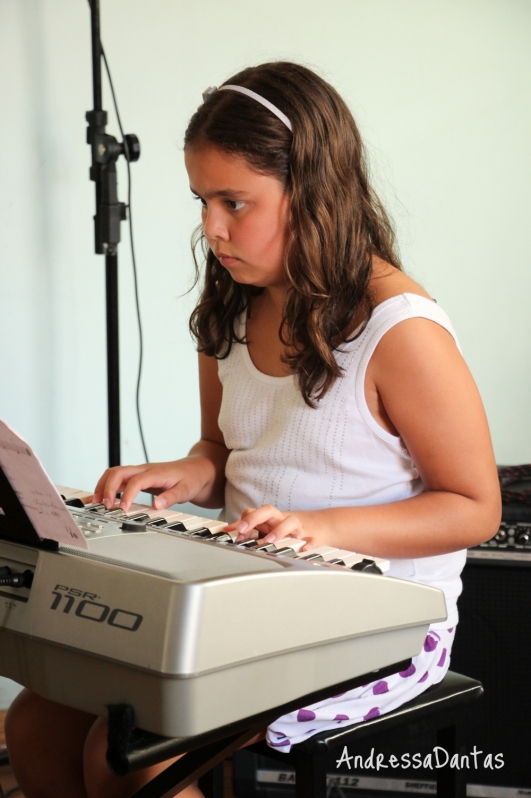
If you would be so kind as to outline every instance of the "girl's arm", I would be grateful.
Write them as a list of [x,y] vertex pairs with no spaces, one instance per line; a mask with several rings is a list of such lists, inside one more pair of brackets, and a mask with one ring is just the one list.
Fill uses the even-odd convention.
[[426,491],[413,498],[384,505],[283,513],[269,506],[246,512],[235,526],[246,537],[253,526],[272,540],[293,535],[308,540],[308,548],[324,544],[386,558],[409,558],[436,555],[472,546],[489,539],[498,529],[501,510],[500,493],[495,462],[485,413],[474,381],[451,335],[435,322],[418,318],[400,322],[385,334],[377,347],[368,367],[365,386],[368,402],[379,421],[399,434],[414,461]]
[[103,502],[109,507],[113,506],[117,493],[124,492],[119,505],[127,511],[139,491],[145,491],[158,494],[154,502],[154,508],[161,510],[173,504],[191,501],[200,506],[214,508],[224,506],[225,465],[229,452],[226,447],[217,421],[221,404],[222,388],[218,375],[216,359],[199,354],[199,370],[201,409],[201,438],[192,448],[187,457],[173,462],[148,464],[136,466],[121,466],[109,469],[102,475],[96,487],[93,500]]

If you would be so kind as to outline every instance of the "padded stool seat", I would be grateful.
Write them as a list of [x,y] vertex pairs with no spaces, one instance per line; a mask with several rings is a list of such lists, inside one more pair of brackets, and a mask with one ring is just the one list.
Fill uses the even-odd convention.
[[[448,752],[450,761],[453,754],[459,753],[457,722],[465,704],[483,696],[483,685],[472,678],[448,671],[444,679],[411,701],[395,710],[370,720],[320,733],[297,745],[287,754],[271,748],[264,742],[250,746],[237,755],[243,755],[248,751],[272,758],[296,769],[296,798],[326,798],[326,778],[329,753],[345,746],[352,746],[362,739],[377,742],[382,746],[393,742],[399,733],[401,740],[433,731],[437,732],[437,744]],[[442,798],[466,798],[464,771],[450,768],[449,764],[437,770],[437,797]]]

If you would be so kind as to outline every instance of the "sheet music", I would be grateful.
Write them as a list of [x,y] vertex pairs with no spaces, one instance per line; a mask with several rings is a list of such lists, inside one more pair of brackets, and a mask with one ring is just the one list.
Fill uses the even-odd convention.
[[40,538],[45,538],[87,549],[88,545],[85,539],[39,460],[25,441],[21,438],[4,422],[0,419],[0,465]]

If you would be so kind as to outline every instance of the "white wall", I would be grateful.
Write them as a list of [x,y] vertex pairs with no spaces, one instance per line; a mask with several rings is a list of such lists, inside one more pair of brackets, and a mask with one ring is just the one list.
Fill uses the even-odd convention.
[[[110,61],[126,130],[138,133],[144,150],[134,167],[134,206],[146,353],[142,404],[151,459],[170,459],[185,452],[198,433],[195,353],[186,328],[193,297],[181,297],[193,276],[188,241],[199,210],[190,199],[180,144],[187,120],[201,100],[201,91],[248,64],[279,58],[301,60],[328,78],[350,103],[371,151],[374,175],[397,223],[404,263],[450,313],[487,407],[499,463],[531,462],[531,318],[530,307],[531,91],[531,5],[525,0],[304,0],[177,2],[173,0],[102,0],[102,35]],[[84,112],[91,107],[90,33],[87,0],[0,0],[0,414],[28,438],[57,482],[91,488],[106,464],[106,405],[103,259],[92,254],[93,185],[88,181],[89,149],[85,143]],[[129,251],[125,241],[120,250],[123,416],[123,458],[128,463],[142,458],[133,409],[137,343]],[[125,200],[123,169],[119,191]],[[108,92],[103,107],[111,110]]]

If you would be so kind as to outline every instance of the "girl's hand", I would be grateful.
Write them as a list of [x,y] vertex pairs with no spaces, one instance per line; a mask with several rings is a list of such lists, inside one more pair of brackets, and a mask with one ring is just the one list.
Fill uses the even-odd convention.
[[270,505],[265,505],[257,509],[245,508],[242,512],[241,519],[227,526],[226,531],[238,531],[237,542],[259,537],[264,539],[264,542],[275,544],[279,540],[288,537],[302,539],[307,542],[302,551],[307,551],[326,544],[326,531],[317,523],[316,513],[308,511],[283,512]]
[[192,501],[204,487],[210,477],[212,466],[207,458],[195,455],[172,462],[147,464],[135,466],[120,466],[107,469],[97,483],[92,502],[101,502],[109,508],[113,507],[118,493],[123,492],[120,502],[120,507],[127,512],[138,493],[142,490],[157,495],[154,504],[155,509],[162,510],[176,503]]

